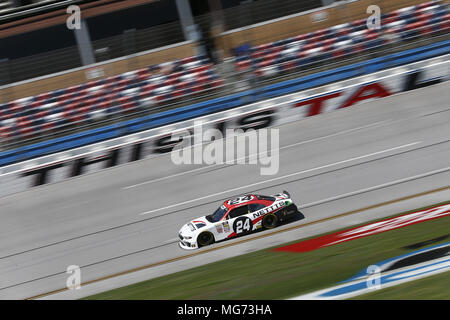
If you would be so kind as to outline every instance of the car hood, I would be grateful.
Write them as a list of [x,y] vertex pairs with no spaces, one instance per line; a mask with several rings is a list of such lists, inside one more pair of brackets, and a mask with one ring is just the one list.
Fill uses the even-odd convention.
[[[211,223],[205,218],[207,217],[203,216],[202,217],[195,219],[184,225],[182,227],[180,230],[180,234],[185,235],[183,236],[188,236],[202,230],[207,227]],[[200,228],[199,225],[203,225]]]

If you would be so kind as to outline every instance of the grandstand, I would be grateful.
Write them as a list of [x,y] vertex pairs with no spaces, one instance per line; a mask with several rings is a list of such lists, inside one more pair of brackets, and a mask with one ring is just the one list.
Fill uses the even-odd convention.
[[[288,19],[314,15],[325,10],[335,10],[340,5],[335,3],[323,8],[318,1],[305,1],[303,12],[297,4],[303,1],[286,1],[277,12],[288,17],[274,16],[270,14],[273,1],[258,1],[234,5],[229,1],[222,1],[223,7],[206,13],[200,8],[193,7],[193,23],[210,26],[203,38],[198,35],[183,37],[183,20],[171,21],[161,20],[161,24],[152,26],[143,25],[142,29],[124,33],[119,36],[123,46],[131,49],[122,57],[117,35],[92,40],[92,55],[106,53],[105,57],[96,58],[95,63],[84,66],[75,41],[66,48],[60,48],[14,59],[0,56],[0,73],[3,85],[0,89],[0,136],[2,148],[9,149],[91,128],[201,101],[250,88],[259,88],[267,84],[374,57],[448,39],[450,16],[448,4],[441,1],[410,1],[408,6],[402,8],[399,1],[388,7],[393,11],[383,12],[380,30],[371,30],[366,27],[365,13],[344,18],[337,24],[322,28],[327,23],[318,23],[315,29],[299,27],[293,35],[291,30],[277,33],[277,40],[264,42],[269,39],[264,33],[255,31],[259,26],[264,29],[268,22],[276,24]],[[96,38],[94,30],[103,15],[111,15],[135,8],[130,2],[124,7],[102,11],[102,6],[112,5],[112,1],[81,1],[92,21],[92,27],[87,20],[91,37]],[[24,6],[37,10],[31,18],[42,24],[48,19],[39,10],[58,3],[54,1],[44,1]],[[1,18],[12,19],[7,12],[25,13],[11,1],[2,1]],[[12,34],[27,17],[14,17],[15,26],[4,27],[1,32]],[[33,66],[33,71],[23,67],[19,73],[12,69],[27,59]],[[236,20],[256,24],[248,27],[235,23],[232,18],[239,12],[241,18]],[[217,26],[205,22],[218,15],[222,17],[216,34]],[[165,30],[166,36],[160,36],[165,41],[150,41],[152,45],[146,44],[149,39],[158,39],[157,34]],[[166,9],[175,10],[176,1],[170,1]],[[257,34],[247,37],[241,35],[251,29]],[[55,70],[50,62],[56,55],[63,59],[55,59]],[[20,39],[26,39],[26,33],[15,33]],[[255,7],[266,15],[254,15]],[[210,37],[214,38],[212,46],[205,45]],[[272,20],[261,25],[261,17]],[[10,45],[15,37],[10,35],[7,40]],[[155,12],[165,9],[159,4]],[[351,6],[354,1],[348,1],[344,5]],[[149,5],[154,5],[152,1],[142,1]],[[58,13],[52,20],[63,17]],[[96,2],[105,2],[101,5],[93,6]],[[96,16],[91,10],[99,10]],[[48,71],[60,73],[48,75]]]
[[446,30],[450,24],[450,13],[447,6],[430,2],[403,8],[383,15],[381,20],[382,26],[381,30],[367,28],[365,19],[361,19],[351,22],[277,41],[263,44],[249,49],[248,53],[237,57],[236,66],[239,71],[253,69],[257,76],[272,76],[285,71],[306,65],[322,60],[336,59],[361,53],[388,44],[396,44],[420,37],[427,37]]

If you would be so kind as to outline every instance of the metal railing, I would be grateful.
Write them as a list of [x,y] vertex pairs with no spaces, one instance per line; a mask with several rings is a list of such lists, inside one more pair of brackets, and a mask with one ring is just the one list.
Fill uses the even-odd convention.
[[[247,26],[269,20],[279,18],[293,14],[318,8],[322,6],[322,0],[259,0],[257,1],[242,1],[239,5],[227,8],[223,8],[218,14],[223,20],[225,30],[229,30]],[[195,17],[195,22],[202,26],[207,26],[214,22],[213,19],[212,13],[207,13]]]
[[174,22],[163,24],[140,30],[130,29],[132,30],[126,30],[123,34],[93,41],[92,44],[94,51],[98,49],[107,48],[107,54],[101,55],[96,55],[96,62],[100,62],[111,59],[148,50],[149,50],[176,43],[183,42],[184,38],[180,21],[174,21]]
[[51,74],[78,67],[82,65],[77,46],[73,46],[62,49],[56,50],[46,53],[42,53],[35,55],[15,59],[6,61],[5,63],[8,70],[8,74],[6,79],[2,79],[1,84],[8,84],[41,76],[47,74]]
[[[122,34],[98,40],[92,41],[92,45],[94,52],[96,62],[100,62],[161,47],[172,44],[183,42],[184,38],[179,20],[174,22],[139,30],[128,30]],[[17,82],[82,66],[81,59],[77,45],[73,46],[51,51],[9,60],[7,61],[8,77],[0,79],[0,83],[5,84]]]

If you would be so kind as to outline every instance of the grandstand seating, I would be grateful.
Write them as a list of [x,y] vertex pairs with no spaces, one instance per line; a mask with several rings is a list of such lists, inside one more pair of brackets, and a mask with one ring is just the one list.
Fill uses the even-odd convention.
[[56,129],[60,130],[84,122],[95,121],[116,115],[132,112],[160,103],[166,103],[170,101],[218,88],[222,85],[222,80],[218,78],[211,63],[206,56],[197,56],[151,66],[145,68],[63,89],[53,91],[5,103],[0,105],[0,134],[3,139],[28,138],[46,131]]
[[[15,141],[31,138],[44,133],[56,131],[79,125],[141,110],[147,110],[149,106],[165,104],[207,91],[220,88],[224,81],[218,77],[213,66],[206,56],[196,56],[161,64],[90,82],[67,88],[44,93],[38,95],[0,104],[0,138],[4,141]],[[446,6],[437,1],[432,1],[422,4],[397,10],[382,16],[382,27],[379,31],[366,29],[366,20],[360,20],[250,48],[248,53],[236,57],[237,70],[254,72],[258,76],[271,76],[303,66],[319,60],[343,57],[382,45],[394,38],[403,40],[420,35],[424,35],[445,30],[450,27],[450,15]],[[384,35],[391,35],[390,39]]]
[[340,58],[363,52],[385,44],[391,41],[402,40],[441,31],[449,28],[450,16],[447,6],[437,1],[432,1],[397,10],[381,16],[381,29],[367,29],[365,19],[339,25],[325,29],[253,47],[236,58],[236,68],[240,71],[252,71],[259,77],[271,76],[319,61]]

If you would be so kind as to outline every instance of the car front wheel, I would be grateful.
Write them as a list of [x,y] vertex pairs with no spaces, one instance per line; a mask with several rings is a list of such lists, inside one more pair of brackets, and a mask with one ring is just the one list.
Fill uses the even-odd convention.
[[214,243],[214,236],[209,232],[203,232],[198,236],[197,240],[199,247],[201,247],[209,245],[213,243]]

